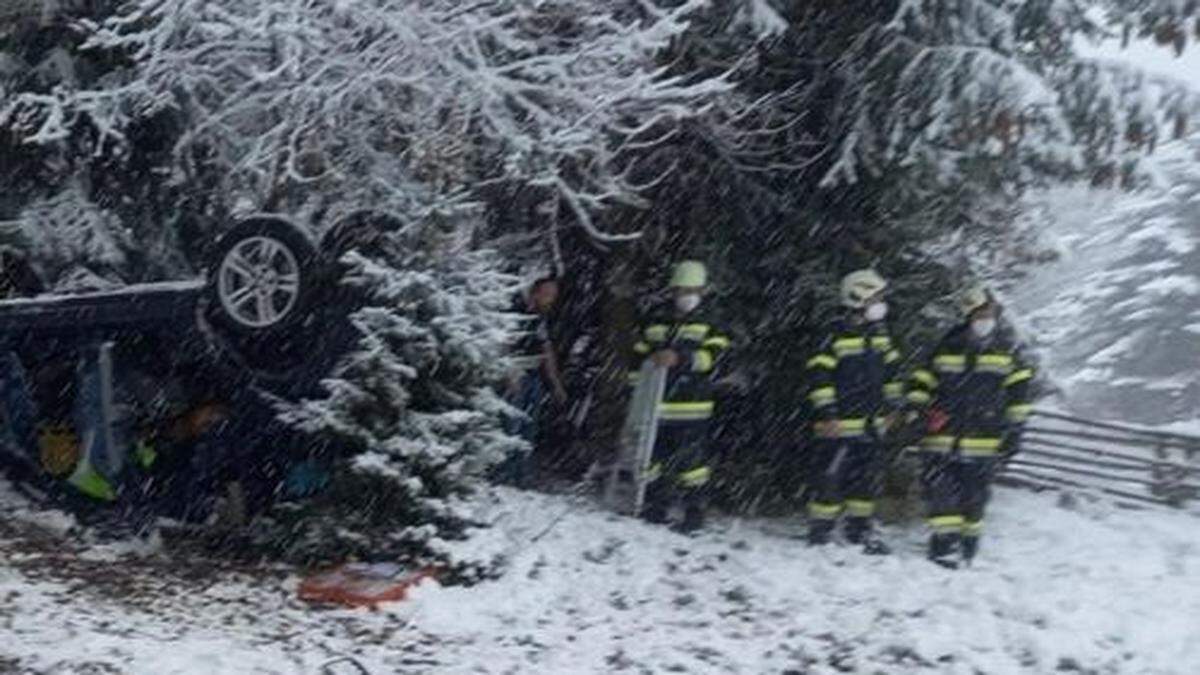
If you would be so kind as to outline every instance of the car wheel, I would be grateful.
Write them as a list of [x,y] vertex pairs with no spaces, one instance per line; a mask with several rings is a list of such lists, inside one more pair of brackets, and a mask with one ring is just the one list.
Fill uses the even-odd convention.
[[209,271],[209,282],[212,304],[223,327],[240,334],[259,335],[285,330],[304,320],[308,303],[314,289],[317,261],[316,248],[307,235],[295,225],[283,218],[263,216],[242,221],[218,241]]
[[256,369],[275,371],[290,369],[303,362],[306,343],[310,345],[309,334],[320,327],[314,325],[314,298],[320,286],[320,263],[315,245],[305,232],[285,218],[274,216],[258,216],[240,222],[217,242],[210,260],[208,275],[208,299],[205,314],[246,364]]

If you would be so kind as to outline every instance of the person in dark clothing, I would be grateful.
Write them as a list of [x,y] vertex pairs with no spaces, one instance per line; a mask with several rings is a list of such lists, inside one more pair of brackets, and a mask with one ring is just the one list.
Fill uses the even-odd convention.
[[674,306],[644,326],[635,347],[636,354],[668,369],[665,391],[658,410],[659,425],[652,457],[643,517],[652,522],[666,522],[673,502],[678,500],[685,513],[679,529],[691,532],[704,526],[709,484],[712,478],[711,423],[715,410],[714,384],[720,359],[730,345],[728,338],[706,321],[698,310],[707,284],[707,273],[703,263],[685,260],[675,266],[671,282]]
[[808,361],[808,400],[814,419],[812,497],[809,503],[809,544],[822,545],[829,542],[843,511],[846,515],[845,539],[872,554],[888,553],[887,547],[874,535],[873,522],[881,479],[883,451],[882,440],[894,424],[903,402],[903,382],[899,373],[901,355],[890,337],[885,321],[887,307],[884,298],[887,282],[874,271],[865,268],[845,276],[841,288],[841,301],[846,314],[834,321],[818,353]]
[[[557,406],[565,405],[569,398],[562,376],[558,354],[554,346],[551,319],[558,302],[560,290],[558,280],[553,277],[544,277],[535,281],[514,303],[514,312],[526,316],[526,325],[515,351],[523,367],[510,384],[507,399],[523,415],[509,419],[507,432],[526,441],[531,449],[536,448],[546,416],[544,412],[548,395]],[[502,482],[521,484],[528,478],[528,459],[530,450],[510,457],[496,469],[495,477]]]
[[1021,430],[1030,413],[1029,390],[1035,371],[1024,362],[1011,331],[998,329],[999,306],[986,288],[975,286],[961,293],[959,305],[965,320],[943,338],[922,366],[913,371],[907,397],[912,404],[925,410],[927,434],[922,441],[924,487],[931,535],[927,557],[934,562],[949,568],[958,566],[959,557],[968,564],[976,555],[983,526],[984,511],[989,497],[989,482],[998,464],[1016,452]]

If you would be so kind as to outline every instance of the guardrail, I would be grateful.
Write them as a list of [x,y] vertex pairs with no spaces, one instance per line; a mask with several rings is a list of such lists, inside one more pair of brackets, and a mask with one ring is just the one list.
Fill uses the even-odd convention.
[[1200,436],[1149,430],[1127,425],[1089,420],[1061,413],[1039,410],[1034,413],[1022,439],[1020,452],[1007,463],[998,478],[1001,482],[1039,489],[1078,490],[1100,493],[1132,503],[1180,507],[1200,497]]

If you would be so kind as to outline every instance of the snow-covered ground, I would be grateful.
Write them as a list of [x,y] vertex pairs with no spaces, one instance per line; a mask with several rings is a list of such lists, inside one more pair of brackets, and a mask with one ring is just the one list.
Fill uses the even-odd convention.
[[[985,549],[976,567],[951,573],[921,559],[922,529],[888,528],[885,533],[898,549],[891,557],[867,558],[846,547],[810,550],[797,540],[799,522],[725,519],[695,539],[598,511],[584,499],[500,490],[480,505],[496,525],[469,544],[471,555],[505,554],[507,571],[500,579],[466,589],[423,585],[409,601],[372,611],[310,609],[295,600],[296,577],[282,570],[213,570],[199,561],[170,558],[160,552],[62,545],[61,523],[48,535],[32,524],[43,515],[17,508],[0,531],[0,672],[117,673],[321,673],[321,665],[341,654],[353,655],[372,673],[905,673],[1008,673],[1012,672],[1193,673],[1200,658],[1200,530],[1193,515],[1158,511],[1124,511],[1103,503],[1059,504],[1055,496],[1000,490],[990,515]],[[1,497],[11,515],[15,498]]]

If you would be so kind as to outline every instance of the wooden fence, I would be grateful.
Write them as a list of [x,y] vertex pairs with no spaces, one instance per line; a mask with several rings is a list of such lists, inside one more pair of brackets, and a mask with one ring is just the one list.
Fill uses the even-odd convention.
[[1102,494],[1133,504],[1181,507],[1200,497],[1200,436],[1149,430],[1126,425],[1088,420],[1057,412],[1036,411],[1026,429],[1019,453],[1008,462],[998,478],[1000,482],[1037,489],[1072,490]]

